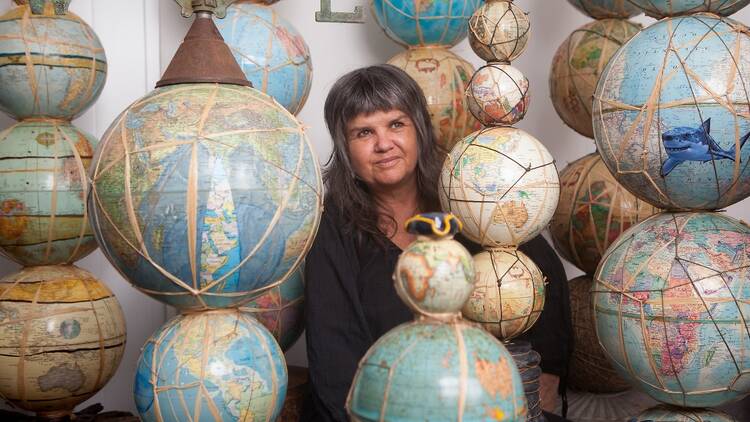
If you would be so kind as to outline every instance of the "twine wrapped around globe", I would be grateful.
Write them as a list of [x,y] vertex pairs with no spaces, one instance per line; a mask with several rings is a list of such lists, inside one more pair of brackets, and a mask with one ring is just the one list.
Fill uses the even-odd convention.
[[466,137],[453,148],[443,166],[439,183],[439,195],[442,208],[456,214],[464,223],[464,236],[486,247],[492,248],[517,246],[533,238],[545,228],[554,214],[559,198],[559,181],[553,158],[542,143],[521,129],[510,127],[491,127],[474,133]]
[[447,0],[433,1],[411,0],[370,0],[372,14],[385,34],[395,42],[407,47],[428,46],[439,46],[449,48],[463,40],[467,33],[467,21],[479,6],[482,0]]
[[569,381],[571,386],[579,390],[595,393],[616,393],[628,390],[632,387],[628,382],[622,379],[614,369],[601,347],[597,338],[592,316],[591,295],[590,291],[594,281],[588,276],[581,276],[568,282],[570,298],[571,315],[575,345],[572,354],[569,372]]
[[607,248],[629,227],[660,211],[646,202],[638,199],[622,187],[611,174],[602,161],[600,155],[596,152],[585,156],[571,163],[560,172],[560,201],[549,226],[551,236],[559,254],[587,274],[593,274]]
[[512,125],[523,119],[529,106],[530,99],[528,79],[517,69],[509,65],[490,63],[475,72],[466,90],[466,100],[470,111],[475,118],[485,126]]
[[750,335],[746,324],[747,304],[750,299],[750,257],[750,227],[720,213],[697,212],[693,213],[663,213],[652,216],[625,232],[607,251],[595,275],[592,296],[596,333],[602,347],[621,376],[655,399],[664,403],[687,407],[717,406],[740,399],[750,393]]
[[723,208],[750,196],[750,166],[745,165],[750,159],[750,148],[745,144],[750,135],[750,93],[745,87],[750,86],[750,34],[745,26],[730,19],[707,14],[697,14],[681,17],[663,19],[642,30],[616,52],[601,75],[594,98],[593,123],[596,145],[606,165],[620,183],[633,194],[660,208],[678,210],[705,210]]
[[253,87],[269,95],[295,115],[302,109],[307,99],[312,83],[313,71],[309,48],[301,34],[285,19],[269,7],[256,5],[246,2],[236,2],[228,8],[226,18],[215,20],[217,27],[248,80],[252,83]]
[[0,395],[14,405],[26,410],[37,412],[39,418],[69,417],[76,405],[83,402],[100,390],[116,372],[125,350],[126,330],[124,315],[117,300],[108,287],[87,271],[71,265],[27,267],[0,280]]
[[462,309],[463,316],[467,319],[481,324],[483,328],[499,339],[506,342],[520,335],[533,326],[541,314],[545,301],[545,277],[535,263],[522,252],[514,249],[501,250],[497,249],[483,251],[474,256],[474,265],[477,280],[474,290]]
[[476,10],[469,20],[469,42],[472,49],[479,57],[488,62],[510,63],[523,53],[526,47],[530,33],[530,23],[526,13],[509,0],[488,0]]
[[268,96],[254,89],[235,85],[199,83],[171,85],[159,88],[129,106],[112,124],[103,136],[92,165],[89,201],[93,229],[105,255],[136,287],[155,298],[184,310],[212,309],[238,305],[261,294],[286,280],[300,264],[316,233],[322,207],[321,180],[317,162],[301,123]]
[[86,196],[88,192],[87,172],[98,140],[66,121],[50,119],[27,119],[0,132],[0,171],[2,178],[0,185],[0,253],[10,259],[23,265],[45,265],[70,264],[86,256],[97,247],[92,230],[88,223]]
[[283,282],[260,296],[241,306],[241,310],[253,316],[269,330],[279,344],[283,351],[287,351],[298,339],[304,330],[304,262],[302,262],[295,272]]
[[[134,389],[136,407],[143,422],[201,420],[217,421],[244,420],[255,422],[275,421],[281,412],[288,382],[288,373],[283,353],[268,330],[249,314],[235,308],[190,313],[177,316],[168,321],[146,341],[137,363]],[[184,406],[186,398],[190,399],[191,406]]]
[[641,10],[637,7],[633,5],[631,0],[567,0],[576,8],[587,15],[595,19],[620,18],[628,18],[640,14]]
[[79,17],[71,12],[57,15],[53,1],[45,0],[40,14],[32,13],[30,5],[24,5],[12,9],[0,17],[0,110],[17,119],[40,117],[70,120],[82,114],[99,96],[104,86],[107,72],[107,62],[103,48],[97,36],[90,26]]
[[639,8],[649,16],[659,19],[668,17],[706,12],[726,16],[736,12],[749,4],[750,0],[723,0],[717,1],[695,0],[628,0],[633,6]]
[[389,60],[388,63],[402,69],[414,79],[422,90],[425,96],[439,145],[443,150],[448,151],[463,137],[479,129],[480,125],[468,110],[464,94],[475,69],[471,64],[447,49],[432,47],[428,48],[413,48],[398,54]]
[[641,29],[640,25],[624,19],[606,19],[590,22],[573,31],[563,42],[557,50],[553,59],[549,78],[550,94],[553,105],[557,113],[566,124],[580,134],[593,139],[592,112],[593,98],[601,72],[617,49]]

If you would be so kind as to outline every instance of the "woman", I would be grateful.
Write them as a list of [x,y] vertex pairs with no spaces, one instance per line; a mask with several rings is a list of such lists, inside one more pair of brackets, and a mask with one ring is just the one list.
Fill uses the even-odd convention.
[[[325,104],[325,120],[333,140],[333,152],[323,176],[327,191],[323,216],[317,237],[306,259],[306,337],[312,396],[303,416],[303,421],[346,421],[345,400],[359,361],[378,338],[397,325],[413,319],[413,315],[397,296],[391,278],[399,253],[416,238],[404,230],[404,222],[416,213],[440,210],[437,183],[444,156],[439,152],[424,97],[420,88],[405,72],[393,66],[381,65],[356,70],[340,78],[331,89]],[[551,346],[549,366],[563,376],[568,356],[569,327],[558,328],[566,319],[567,293],[567,289],[554,297],[548,296],[549,303],[566,304],[543,312],[538,325],[548,316],[552,323],[545,332]],[[549,263],[538,261],[534,253],[529,253],[553,283],[565,287],[565,275],[561,263],[544,239],[539,237],[528,243]],[[465,243],[473,253],[480,248]],[[542,353],[544,371],[546,355]]]

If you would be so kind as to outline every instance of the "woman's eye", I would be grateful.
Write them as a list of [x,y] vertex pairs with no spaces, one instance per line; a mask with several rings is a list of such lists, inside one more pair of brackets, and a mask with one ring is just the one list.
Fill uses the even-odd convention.
[[368,129],[363,129],[365,130],[362,130],[357,133],[357,137],[365,137],[370,135],[371,133],[372,132]]
[[399,121],[395,121],[397,122],[393,122],[392,125],[393,128],[400,128],[404,126],[404,123]]

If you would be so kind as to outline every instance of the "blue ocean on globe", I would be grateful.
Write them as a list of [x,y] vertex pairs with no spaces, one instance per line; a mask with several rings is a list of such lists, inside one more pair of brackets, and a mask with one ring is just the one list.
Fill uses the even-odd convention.
[[246,3],[235,3],[227,9],[226,18],[215,20],[221,34],[247,78],[256,88],[271,96],[293,114],[297,114],[303,107],[311,88],[313,72],[309,49],[301,34],[285,19],[276,13],[271,7]]
[[286,365],[283,353],[270,333],[248,313],[235,310],[220,310],[181,315],[170,320],[146,342],[137,364],[134,389],[136,406],[143,421],[175,422],[192,421],[210,422],[231,421],[274,421],[281,411],[288,383]]
[[468,20],[480,5],[482,0],[372,0],[371,6],[378,23],[388,36],[397,42],[411,46],[432,45],[452,46],[458,43],[468,34]]

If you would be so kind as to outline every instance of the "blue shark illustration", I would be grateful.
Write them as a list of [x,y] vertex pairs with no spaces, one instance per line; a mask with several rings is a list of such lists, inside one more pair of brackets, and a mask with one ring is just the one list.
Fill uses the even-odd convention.
[[[728,150],[722,149],[710,134],[710,117],[697,128],[683,127],[678,127],[667,131],[662,134],[662,141],[668,158],[662,163],[661,176],[665,177],[678,165],[685,161],[695,161],[706,162],[714,160],[726,159],[734,161],[737,157],[735,144]],[[750,131],[740,139],[740,150],[750,136]]]

